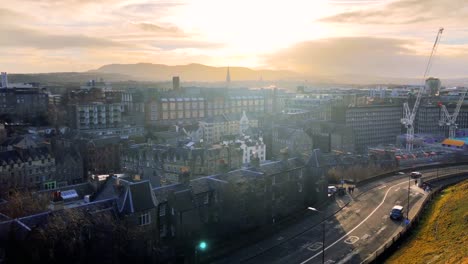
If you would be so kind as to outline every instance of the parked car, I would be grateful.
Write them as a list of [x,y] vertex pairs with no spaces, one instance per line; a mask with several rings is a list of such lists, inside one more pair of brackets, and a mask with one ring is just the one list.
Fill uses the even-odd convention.
[[395,205],[392,209],[390,213],[390,218],[394,220],[401,220],[403,217],[403,206],[397,205]]
[[422,174],[419,172],[411,172],[410,175],[411,178],[416,179],[422,177]]
[[337,192],[337,187],[333,186],[328,186],[328,194],[333,194]]

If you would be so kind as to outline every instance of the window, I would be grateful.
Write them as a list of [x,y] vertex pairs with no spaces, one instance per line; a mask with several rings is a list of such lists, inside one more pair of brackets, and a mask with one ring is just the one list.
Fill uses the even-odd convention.
[[159,216],[165,216],[166,214],[166,204],[161,204],[159,208]]
[[167,233],[167,229],[166,224],[163,224],[160,228],[159,233],[160,231],[160,237],[166,237]]
[[143,214],[138,217],[139,225],[141,226],[150,224],[151,222],[150,214],[148,213],[144,213],[146,214]]

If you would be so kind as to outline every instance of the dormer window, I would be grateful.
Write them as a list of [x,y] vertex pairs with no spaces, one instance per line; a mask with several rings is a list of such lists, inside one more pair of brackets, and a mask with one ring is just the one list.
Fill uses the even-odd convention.
[[140,226],[147,225],[151,223],[151,218],[149,213],[144,213],[146,214],[141,214],[138,218],[139,224]]

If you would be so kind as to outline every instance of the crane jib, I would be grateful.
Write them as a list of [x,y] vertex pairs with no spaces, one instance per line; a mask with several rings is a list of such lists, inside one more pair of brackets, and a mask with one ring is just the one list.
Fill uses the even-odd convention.
[[[417,111],[421,100],[422,95],[425,90],[425,83],[418,91],[416,100],[412,110],[409,109],[408,103],[404,103],[404,111],[405,117],[400,121],[405,125],[407,129],[406,138],[406,150],[410,152],[413,148],[414,130],[413,124],[415,117]],[[437,50],[438,44],[440,41],[444,28],[439,28],[436,38],[427,63],[423,78],[423,84],[425,81],[426,77],[429,72],[432,65],[432,60]]]

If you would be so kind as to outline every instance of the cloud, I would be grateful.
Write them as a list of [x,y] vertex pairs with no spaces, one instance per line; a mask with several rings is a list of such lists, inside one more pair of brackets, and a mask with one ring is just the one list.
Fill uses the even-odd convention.
[[32,47],[42,49],[57,49],[75,47],[99,47],[122,46],[122,44],[114,42],[110,40],[82,35],[74,35],[52,34],[33,29],[19,27],[11,25],[0,25],[0,35],[5,36],[0,39],[0,46],[17,47]]
[[176,37],[181,37],[185,36],[184,32],[179,28],[174,26],[166,27],[161,26],[153,23],[149,23],[143,22],[145,23],[135,23],[138,27],[144,31],[155,33],[159,35],[169,36]]
[[173,40],[175,39],[158,39],[153,42],[152,46],[158,48],[162,50],[166,50],[189,49],[193,50],[196,49],[215,49],[224,47],[225,45],[221,43],[217,43],[187,39]]
[[122,7],[122,9],[130,12],[141,13],[145,13],[164,12],[171,8],[181,6],[185,4],[181,2],[163,2],[157,3],[151,2],[147,2],[145,3],[129,4]]
[[371,24],[407,24],[441,20],[467,21],[468,13],[466,6],[466,0],[446,0],[442,1],[438,0],[399,0],[390,3],[382,7],[359,10],[346,12],[323,18],[319,21],[323,22],[346,23]]
[[[273,65],[281,69],[287,69],[313,75],[325,75],[329,76],[352,75],[398,77],[415,77],[422,76],[428,59],[426,52],[421,52],[419,47],[432,47],[432,43],[418,42],[412,39],[377,38],[369,37],[348,37],[346,38],[335,38],[304,42],[266,57],[266,65]],[[468,55],[467,44],[456,47],[446,45],[439,47],[433,65],[431,73],[437,76],[462,76],[466,74],[462,65],[468,64]]]

